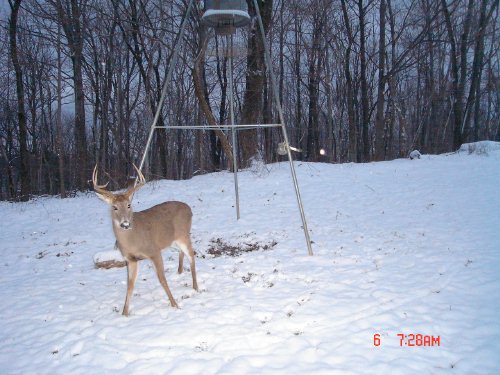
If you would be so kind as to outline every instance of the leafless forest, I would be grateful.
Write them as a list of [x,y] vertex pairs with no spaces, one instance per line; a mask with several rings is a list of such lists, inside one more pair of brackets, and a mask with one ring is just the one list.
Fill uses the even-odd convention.
[[[299,160],[334,163],[375,161],[406,157],[412,149],[431,154],[456,150],[462,143],[485,139],[500,140],[500,94],[499,85],[498,0],[266,0],[258,2],[271,52],[291,145],[303,150],[293,155]],[[186,11],[188,0],[4,0],[0,22],[0,87],[0,200],[26,200],[35,195],[47,194],[64,196],[88,189],[93,166],[98,163],[103,180],[106,173],[111,189],[124,186],[143,152],[181,22]],[[184,38],[180,42],[180,56],[158,125],[227,124],[229,120],[228,97],[228,38],[200,24],[204,3],[197,0]],[[144,172],[148,178],[186,179],[196,174],[231,168],[231,134],[224,130],[158,130],[155,134]],[[233,46],[236,116],[238,124],[273,123],[279,122],[264,61],[263,48],[254,19],[250,26],[236,31]],[[283,141],[280,131],[272,129],[238,131],[239,166],[248,167],[254,159],[270,163],[284,158],[276,153],[277,144]],[[250,16],[256,16],[252,0],[248,0]]]

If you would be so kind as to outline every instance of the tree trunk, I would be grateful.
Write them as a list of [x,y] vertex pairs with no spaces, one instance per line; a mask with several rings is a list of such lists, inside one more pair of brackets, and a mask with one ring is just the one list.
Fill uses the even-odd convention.
[[343,18],[348,38],[348,45],[346,49],[343,65],[346,83],[346,103],[348,118],[348,134],[349,138],[348,149],[348,161],[355,162],[359,162],[357,143],[358,145],[357,129],[355,115],[355,102],[353,84],[350,68],[350,61],[352,45],[354,44],[354,37],[352,33],[351,27],[346,5],[346,0],[341,0]]
[[84,16],[81,12],[81,5],[78,0],[57,0],[55,6],[58,13],[59,21],[62,25],[68,44],[69,49],[71,53],[71,57],[73,72],[73,77],[75,101],[75,122],[74,135],[76,152],[75,157],[77,163],[75,167],[78,174],[77,186],[80,191],[87,190],[87,180],[89,176],[87,169],[87,145],[85,115],[85,102],[83,78],[83,45],[84,41],[83,36],[83,22]]
[[[263,123],[270,123],[273,121],[272,116],[272,95],[271,91],[269,87],[269,83],[267,80],[264,82],[263,113]],[[263,138],[264,148],[264,159],[266,163],[271,163],[274,154],[273,139],[273,128],[263,128],[264,136],[264,140]]]
[[15,72],[16,82],[17,104],[17,108],[19,132],[20,156],[21,160],[20,167],[20,181],[21,183],[20,200],[25,201],[29,200],[31,189],[30,166],[30,159],[27,144],[27,124],[24,103],[24,95],[23,78],[21,66],[18,56],[17,35],[17,27],[18,15],[21,3],[21,0],[15,0],[14,2],[10,1],[11,13],[9,20],[10,51]]
[[319,121],[319,114],[320,110],[319,105],[320,78],[321,74],[322,64],[324,60],[324,50],[322,47],[321,39],[324,32],[324,28],[326,20],[326,8],[321,13],[316,15],[314,18],[312,34],[312,42],[309,65],[308,87],[309,99],[308,133],[306,154],[308,161],[318,161],[320,157],[320,144]]
[[58,70],[57,81],[57,115],[56,136],[56,140],[58,159],[59,181],[59,187],[61,199],[66,197],[64,175],[64,165],[63,146],[62,135],[63,131],[62,126],[62,69],[61,46],[61,28],[59,23],[58,26],[57,53],[57,66]]
[[87,171],[87,144],[86,137],[85,114],[85,101],[83,83],[82,60],[83,60],[82,51],[78,49],[72,58],[73,64],[75,99],[75,136],[76,154],[78,162],[79,178],[79,182],[78,187],[80,191],[87,190],[87,185],[88,174]]
[[327,101],[327,128],[326,126],[327,140],[326,138],[327,143],[324,150],[326,151],[328,156],[321,159],[331,162],[337,162],[337,155],[338,151],[337,149],[333,115],[333,96],[331,84],[332,80],[333,80],[329,58],[330,56],[328,47],[326,47],[325,54],[326,74],[325,81],[325,85]]
[[387,139],[385,139],[385,118],[384,114],[385,96],[385,90],[386,78],[384,74],[385,66],[385,31],[386,5],[385,0],[380,0],[379,21],[379,31],[378,72],[377,98],[375,124],[375,160],[380,161],[386,159],[386,151]]
[[[387,104],[389,119],[389,132],[390,136],[387,145],[387,152],[390,158],[397,157],[400,153],[395,151],[394,140],[394,136],[396,121],[396,112],[401,111],[396,105],[397,98],[398,96],[396,80],[396,73],[392,73],[386,76],[388,87],[388,91],[389,95]],[[395,64],[396,56],[396,39],[395,20],[392,8],[391,0],[387,0],[386,4],[387,8],[389,24],[389,28],[391,44],[390,46],[391,50],[390,57],[386,55],[386,64],[392,68]]]
[[[471,81],[469,93],[466,108],[467,109],[464,127],[465,130],[468,135],[472,134],[471,141],[479,141],[480,115],[481,79],[482,75],[484,55],[484,39],[487,25],[498,3],[497,1],[493,1],[491,7],[487,13],[488,0],[481,0],[478,30],[475,39],[475,45],[472,69],[470,81]],[[472,112],[474,112],[474,129],[471,124]],[[471,108],[474,104],[474,110]]]
[[[301,77],[301,66],[300,41],[300,37],[302,33],[302,26],[297,15],[294,22],[294,30],[295,52],[294,70],[296,82],[295,88],[296,92],[295,125],[296,144],[300,145],[301,140],[302,126],[302,118]],[[303,159],[303,155],[301,152],[298,156],[299,161]]]
[[458,54],[454,31],[451,20],[451,15],[446,0],[441,0],[442,11],[445,19],[445,23],[451,49],[450,53],[453,93],[453,112],[454,116],[453,139],[453,147],[455,150],[459,148],[463,141],[462,125],[463,121],[463,101],[467,64],[467,47],[470,23],[473,7],[473,0],[469,0],[468,7],[464,22],[464,29],[461,36],[460,53],[460,66],[458,60]]
[[[246,74],[246,83],[242,113],[242,124],[257,124],[262,117],[263,105],[263,92],[265,76],[264,51],[263,43],[257,22],[254,22],[250,32],[248,43],[248,50]],[[250,166],[252,159],[256,157],[258,153],[258,141],[256,129],[240,130],[240,141],[242,156],[242,168]],[[266,35],[271,21],[273,1],[271,0],[265,1],[259,0],[259,8]],[[250,16],[255,17],[256,11],[252,0],[247,0]]]
[[5,167],[7,175],[7,199],[11,199],[15,197],[16,195],[16,191],[13,178],[12,171],[10,164],[9,159],[6,152],[4,141],[4,138],[0,138],[0,153],[5,162]]
[[363,161],[367,163],[370,159],[369,125],[370,120],[367,76],[366,47],[365,13],[366,9],[363,3],[363,0],[358,0],[358,10],[360,33],[360,63],[361,97],[361,120],[362,142],[363,148],[362,153]]
[[[195,92],[197,98],[201,109],[209,125],[217,125],[215,117],[211,109],[208,101],[205,95],[205,86],[201,74],[202,69],[201,65],[204,61],[205,51],[207,43],[207,39],[202,35],[202,40],[200,45],[200,49],[194,63],[193,73],[192,73]],[[225,134],[220,130],[214,130],[213,133],[219,140],[226,155],[228,162],[232,169],[233,154],[231,146]]]

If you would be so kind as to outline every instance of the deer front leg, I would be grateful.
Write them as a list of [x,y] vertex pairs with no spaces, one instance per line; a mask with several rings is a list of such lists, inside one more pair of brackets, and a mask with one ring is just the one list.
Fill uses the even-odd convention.
[[163,264],[163,260],[160,254],[152,258],[151,258],[151,259],[155,268],[158,278],[168,297],[172,306],[173,307],[178,308],[178,306],[168,286],[167,281],[164,274]]
[[127,281],[127,290],[125,302],[123,309],[122,315],[127,316],[129,315],[129,303],[131,299],[135,283],[137,277],[138,269],[137,261],[133,260],[127,260],[127,272],[128,276]]

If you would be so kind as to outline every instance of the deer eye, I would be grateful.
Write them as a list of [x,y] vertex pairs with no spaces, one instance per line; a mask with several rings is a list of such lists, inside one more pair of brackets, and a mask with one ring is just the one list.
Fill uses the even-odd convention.
[[118,209],[118,207],[117,206],[113,206],[113,210],[117,211]]
[[127,208],[129,208],[130,210],[131,206],[130,203],[129,205],[128,203]]

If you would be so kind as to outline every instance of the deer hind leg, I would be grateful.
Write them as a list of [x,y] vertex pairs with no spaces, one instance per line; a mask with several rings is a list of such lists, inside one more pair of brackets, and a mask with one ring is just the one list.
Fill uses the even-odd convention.
[[158,278],[168,297],[172,306],[176,308],[178,307],[178,306],[168,286],[167,281],[165,277],[163,266],[163,260],[161,256],[161,254],[151,258],[152,261],[156,271]]
[[[179,270],[181,270],[182,264],[181,258],[182,260],[185,254],[188,259],[190,264],[193,283],[193,288],[198,292],[198,287],[196,273],[195,263],[194,250],[193,251],[191,240],[189,238],[185,239],[176,241],[176,245],[181,250],[179,258]],[[179,271],[180,274],[183,271]]]
[[136,260],[127,260],[127,290],[126,297],[122,313],[122,315],[127,316],[129,315],[129,303],[131,299],[138,271],[138,265]]
[[183,271],[183,267],[184,253],[181,248],[181,251],[179,253],[179,261],[178,272],[180,275]]

